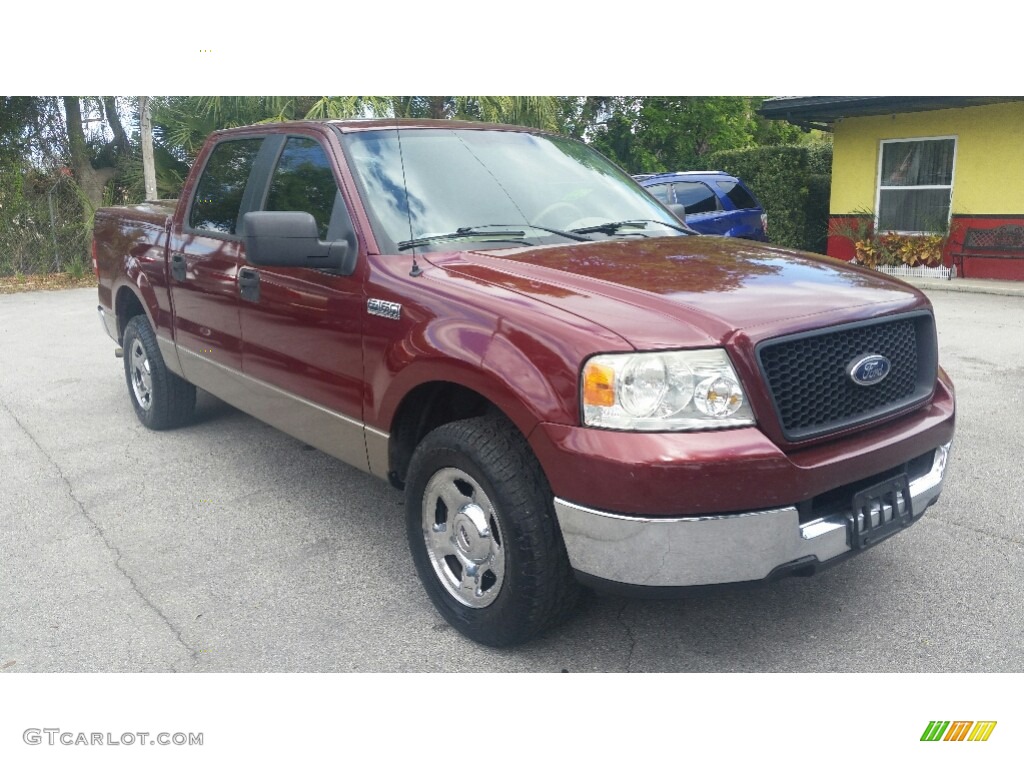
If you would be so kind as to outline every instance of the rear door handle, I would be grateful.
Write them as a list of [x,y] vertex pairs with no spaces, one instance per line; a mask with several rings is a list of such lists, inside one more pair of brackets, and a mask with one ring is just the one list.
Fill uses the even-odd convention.
[[248,268],[243,268],[239,271],[238,278],[238,282],[241,299],[258,303],[260,297],[259,292],[260,281],[259,274],[256,270]]
[[173,279],[180,281],[186,281],[186,262],[185,257],[181,254],[174,254],[171,258],[171,272]]

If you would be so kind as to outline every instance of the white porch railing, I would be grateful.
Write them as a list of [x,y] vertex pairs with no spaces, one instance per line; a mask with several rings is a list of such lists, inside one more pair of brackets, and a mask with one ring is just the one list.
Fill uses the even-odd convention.
[[944,279],[948,280],[955,276],[955,268],[943,266],[933,267],[927,267],[920,265],[912,267],[904,264],[896,266],[880,266],[876,267],[877,271],[900,278],[913,277],[931,278]]

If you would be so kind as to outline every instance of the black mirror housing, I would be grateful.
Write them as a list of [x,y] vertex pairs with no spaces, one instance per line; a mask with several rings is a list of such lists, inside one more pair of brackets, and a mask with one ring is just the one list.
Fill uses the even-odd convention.
[[320,240],[317,224],[313,216],[308,212],[258,211],[246,213],[242,219],[247,261],[257,266],[278,267],[301,267],[332,270],[344,274],[351,274],[354,269],[355,251],[346,240],[326,242]]

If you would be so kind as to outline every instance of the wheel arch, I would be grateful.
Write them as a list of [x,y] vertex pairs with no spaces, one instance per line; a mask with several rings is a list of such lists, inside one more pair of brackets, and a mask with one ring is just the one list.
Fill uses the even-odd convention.
[[409,460],[418,443],[433,429],[443,424],[492,412],[500,414],[527,439],[540,422],[574,423],[578,417],[577,388],[578,350],[562,349],[546,340],[521,333],[511,333],[499,327],[478,360],[438,357],[419,361],[403,369],[383,390],[374,422],[389,433],[387,478],[397,487],[403,487]]
[[492,413],[500,414],[525,436],[529,434],[537,420],[523,409],[506,410],[495,402],[501,399],[484,393],[478,388],[451,380],[437,379],[422,382],[408,390],[393,409],[388,442],[389,481],[398,488],[403,488],[412,455],[418,445],[429,432],[445,424]]
[[117,289],[114,302],[114,310],[117,321],[118,344],[122,343],[126,326],[133,316],[144,314],[152,325],[153,317],[132,285],[124,284]]
[[121,343],[126,325],[132,317],[144,313],[155,332],[158,326],[156,319],[159,313],[159,302],[155,290],[146,274],[140,270],[136,261],[130,260],[127,273],[127,279],[116,288],[113,307],[117,320],[118,342]]

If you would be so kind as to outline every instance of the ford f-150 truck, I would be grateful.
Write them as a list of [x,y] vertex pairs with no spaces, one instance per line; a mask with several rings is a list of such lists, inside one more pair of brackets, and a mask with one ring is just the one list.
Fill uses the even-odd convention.
[[96,216],[93,247],[101,322],[122,356],[130,401],[141,423],[155,430],[188,422],[198,387],[312,446],[404,489],[411,558],[436,609],[461,632],[482,644],[509,645],[533,637],[569,614],[581,586],[663,595],[706,585],[757,583],[816,572],[907,528],[940,496],[954,427],[954,388],[938,364],[935,320],[927,298],[900,281],[824,257],[741,240],[696,235],[624,172],[583,144],[533,129],[446,121],[369,120],[280,123],[219,131],[201,149],[179,199],[102,210]]

